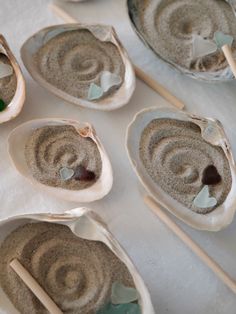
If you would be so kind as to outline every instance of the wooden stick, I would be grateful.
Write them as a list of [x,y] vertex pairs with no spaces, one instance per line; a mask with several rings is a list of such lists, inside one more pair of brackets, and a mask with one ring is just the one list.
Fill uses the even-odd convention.
[[236,78],[236,63],[233,57],[232,51],[230,46],[228,45],[224,45],[223,47],[222,45],[222,50],[227,61],[233,73],[235,78]]
[[[185,106],[182,102],[168,91],[165,87],[160,84],[150,76],[148,75],[138,67],[134,65],[135,72],[137,77],[144,82],[151,88],[159,94],[170,103],[177,108],[182,110]],[[50,9],[58,16],[64,20],[65,22],[72,23],[77,23],[79,22],[61,8],[58,6],[54,4],[49,4]]]
[[153,79],[142,70],[138,67],[134,65],[135,72],[137,77],[147,84],[147,85],[155,91],[161,96],[174,106],[179,109],[184,109],[185,105],[177,98],[173,95],[163,86]]
[[51,11],[55,13],[54,14],[63,20],[67,23],[78,23],[78,21],[70,15],[60,7],[58,5],[51,3],[48,5]]
[[63,314],[63,313],[58,307],[55,303],[50,297],[42,288],[26,269],[23,266],[17,259],[13,259],[10,264],[11,267],[23,281],[26,285],[34,294],[51,314]]
[[145,202],[149,207],[167,227],[181,239],[185,244],[189,248],[215,273],[218,277],[229,289],[236,294],[236,282],[222,269],[220,265],[215,262],[208,254],[181,229],[163,210],[161,210],[159,206],[155,200],[150,196],[145,196],[144,199]]

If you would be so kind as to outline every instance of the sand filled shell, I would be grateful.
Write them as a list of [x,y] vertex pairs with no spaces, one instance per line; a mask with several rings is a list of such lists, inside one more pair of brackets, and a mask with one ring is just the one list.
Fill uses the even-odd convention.
[[[57,187],[61,187],[69,189],[77,190],[86,188],[94,184],[101,174],[102,164],[100,153],[96,144],[92,139],[79,136],[77,130],[72,126],[67,125],[63,126],[46,126],[34,130],[26,143],[25,150],[25,159],[35,179],[44,184]],[[84,171],[89,171],[94,174],[95,177],[81,180],[76,179],[76,174],[81,167],[83,167]],[[74,173],[70,179],[70,172],[69,176],[61,178],[60,172],[63,168],[66,175],[68,172],[64,169],[74,171]]]
[[233,219],[236,201],[235,192],[235,168],[229,144],[220,123],[214,120],[197,117],[171,109],[157,109],[151,108],[138,113],[128,128],[127,135],[127,148],[130,159],[138,176],[145,187],[162,205],[182,220],[195,228],[216,231],[228,225]]
[[12,294],[12,290],[18,289],[17,299],[14,303],[21,313],[46,313],[43,306],[36,300],[26,303],[22,301],[27,299],[32,299],[31,293],[27,292],[28,289],[18,282],[16,277],[10,277],[7,271],[8,266],[12,259],[17,258],[37,280],[42,287],[47,287],[47,292],[60,307],[64,313],[95,313],[109,301],[111,293],[112,282],[118,281],[127,286],[133,287],[133,280],[124,264],[109,250],[105,244],[88,240],[81,239],[75,236],[68,227],[56,224],[42,222],[40,223],[30,223],[19,227],[10,234],[3,243],[0,249],[1,262],[0,273],[0,279],[3,288],[11,299],[16,297]]
[[225,200],[231,188],[232,182],[229,164],[227,159],[222,149],[212,145],[205,141],[202,137],[200,127],[194,123],[165,118],[166,119],[157,119],[150,122],[143,131],[140,141],[140,158],[152,179],[158,184],[169,194],[178,201],[192,210],[201,213],[205,213],[214,210],[215,206],[212,208],[198,208],[193,204],[193,200],[203,187],[201,178],[205,168],[213,164],[224,179],[218,184],[211,186],[211,195],[215,197],[217,201],[217,206],[221,205]]
[[[232,79],[233,75],[229,67],[221,50],[216,47],[212,50],[211,48],[214,43],[214,34],[217,30],[230,35],[236,40],[236,22],[235,11],[230,4],[223,0],[202,0],[198,1],[190,0],[149,0],[145,1],[137,0],[128,0],[128,9],[132,24],[140,37],[159,57],[184,73],[203,80],[223,80]],[[203,44],[210,45],[210,49],[206,48],[206,52],[202,55],[196,55],[194,46],[197,39],[199,41],[198,45]],[[236,57],[236,43],[234,42],[232,48],[234,56]]]
[[130,287],[135,287],[139,295],[138,302],[143,314],[154,314],[149,294],[141,278],[129,258],[109,232],[100,218],[85,208],[79,208],[62,215],[49,215],[45,214],[16,216],[0,223],[0,254],[2,262],[0,266],[0,287],[3,297],[0,307],[0,311],[11,313],[48,313],[42,305],[14,272],[9,265],[12,259],[18,259],[22,265],[26,268],[47,292],[62,311],[69,314],[77,313],[94,314],[106,304],[110,302],[112,283],[118,282]]
[[88,202],[102,198],[109,192],[112,186],[113,178],[111,165],[107,155],[94,130],[91,125],[70,120],[62,119],[41,119],[27,122],[13,130],[8,139],[8,145],[9,153],[14,165],[19,172],[33,183],[44,190],[69,201]]
[[8,121],[16,117],[20,112],[23,106],[25,99],[25,82],[19,66],[4,37],[0,33],[0,103],[0,123]]
[[23,46],[21,50],[22,59],[26,67],[34,79],[44,87],[66,100],[75,104],[85,107],[102,110],[111,110],[116,109],[126,104],[129,100],[135,88],[135,77],[132,66],[124,49],[121,45],[112,27],[100,25],[68,24],[49,27],[40,31],[28,39]]

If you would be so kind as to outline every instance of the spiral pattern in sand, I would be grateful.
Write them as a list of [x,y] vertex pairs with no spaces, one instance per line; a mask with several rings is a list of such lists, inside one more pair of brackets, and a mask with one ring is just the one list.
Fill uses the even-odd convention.
[[[121,77],[123,81],[125,71],[125,67],[121,56],[116,46],[110,42],[103,42],[96,38],[89,30],[83,29],[78,30],[67,31],[60,34],[51,39],[38,50],[34,57],[34,60],[41,74],[47,82],[70,95],[78,98],[87,99],[88,97],[88,92],[91,82],[100,86],[100,77],[102,71],[108,71]],[[111,89],[107,95],[113,93],[119,86]]]
[[[27,141],[25,148],[25,156],[27,164],[34,178],[45,185],[60,187],[67,189],[77,190],[86,188],[92,185],[100,177],[102,166],[101,156],[96,143],[90,138],[85,138],[81,136],[73,126],[67,125],[47,126],[34,130]],[[86,181],[76,180],[72,177],[70,180],[63,181],[60,176],[60,169],[64,167],[74,170],[81,165],[95,174],[95,179],[91,181]]]
[[213,208],[205,209],[194,208],[193,201],[203,186],[201,180],[204,169],[209,165],[214,165],[221,176],[222,180],[219,184],[210,186],[210,192],[217,200],[217,206],[223,203],[230,190],[232,182],[230,170],[228,162],[223,150],[219,147],[214,146],[204,140],[201,135],[201,131],[199,127],[193,123],[169,119],[155,119],[149,123],[142,133],[140,144],[140,157],[148,173],[159,186],[172,197],[184,205],[188,208],[200,213],[210,212]]
[[236,40],[236,19],[232,9],[228,3],[222,0],[149,0],[145,1],[139,0],[130,0],[134,7],[132,15],[136,27],[143,37],[154,50],[159,55],[164,59],[172,63],[182,67],[200,72],[207,71],[216,71],[225,68],[227,64],[223,55],[220,51],[196,60],[192,60],[192,45],[193,35],[199,35],[207,39],[213,40],[214,32],[220,31],[233,36]]
[[0,251],[0,257],[1,261],[0,270],[0,284],[15,306],[22,314],[35,313],[43,314],[47,312],[40,303],[18,278],[16,274],[10,269],[9,264],[13,258],[17,258],[26,268],[60,307],[64,313],[73,314],[79,313],[88,314],[94,314],[110,300],[112,283],[117,280],[127,285],[133,285],[132,279],[126,267],[103,243],[80,239],[74,235],[68,227],[61,225],[45,223],[29,223],[14,230],[5,240],[1,246]]
[[[14,96],[16,91],[17,85],[17,81],[15,73],[14,73],[11,75],[0,79],[0,99],[2,99],[7,105],[10,104],[10,103]],[[0,62],[11,65],[10,61],[9,60],[6,55],[0,53]]]

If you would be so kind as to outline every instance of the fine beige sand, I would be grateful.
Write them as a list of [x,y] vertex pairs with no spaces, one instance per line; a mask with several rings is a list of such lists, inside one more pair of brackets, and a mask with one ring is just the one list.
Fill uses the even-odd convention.
[[219,147],[214,146],[207,142],[202,138],[200,129],[195,123],[171,119],[155,119],[148,124],[141,135],[140,146],[140,157],[148,173],[154,181],[158,185],[173,198],[187,207],[192,210],[203,214],[212,211],[213,208],[202,209],[196,208],[193,204],[194,199],[203,187],[202,180],[202,175],[205,168],[209,165],[214,165],[218,171],[222,179],[220,183],[209,186],[210,195],[216,198],[217,202],[216,207],[222,204],[226,198],[231,188],[232,182],[231,174],[229,164],[223,150]]
[[[227,64],[221,51],[212,54],[195,60],[192,59],[192,43],[193,35],[199,35],[203,38],[212,40],[214,36],[214,32],[219,31],[232,35],[236,41],[236,18],[230,5],[224,0],[129,0],[129,5],[131,9],[132,18],[138,30],[147,42],[158,55],[172,63],[180,66],[184,68],[196,71],[216,71],[225,68]],[[236,58],[236,44],[234,42],[233,49]]]
[[[43,184],[51,186],[74,190],[78,190],[86,188],[94,184],[100,176],[102,168],[102,163],[100,153],[95,142],[92,139],[81,137],[74,127],[69,125],[63,126],[47,126],[34,130],[27,141],[25,148],[25,156],[27,164],[34,178]],[[60,169],[66,167],[75,171],[77,167],[81,165],[95,174],[95,178],[93,180],[87,181],[76,180],[72,178],[66,181],[61,180]]]
[[[2,99],[7,105],[10,104],[10,103],[14,96],[16,91],[17,85],[17,81],[15,73],[14,73],[11,75],[0,79],[0,99]],[[5,54],[0,53],[0,62],[3,63],[11,65],[10,61],[9,60]]]
[[[88,95],[88,91],[91,83],[94,83],[100,86],[100,75],[102,71],[108,71],[120,76],[122,80],[124,79],[125,67],[121,56],[116,46],[110,42],[103,42],[96,38],[89,30],[83,29],[64,32],[56,36],[48,41],[44,46],[42,46],[34,56],[34,62],[40,73],[44,78],[49,83],[68,94],[78,98],[87,99]],[[111,95],[120,87],[118,86],[112,88],[103,96]]]
[[12,270],[9,265],[12,259],[17,258],[47,292],[58,305],[65,314],[96,314],[97,310],[101,308],[110,301],[112,284],[117,280],[127,286],[134,286],[132,278],[127,268],[110,250],[106,245],[100,242],[96,242],[82,239],[75,236],[68,227],[61,225],[45,223],[29,223],[16,229],[5,239],[0,248],[0,282],[1,286],[15,307],[23,314],[49,314],[32,293]]

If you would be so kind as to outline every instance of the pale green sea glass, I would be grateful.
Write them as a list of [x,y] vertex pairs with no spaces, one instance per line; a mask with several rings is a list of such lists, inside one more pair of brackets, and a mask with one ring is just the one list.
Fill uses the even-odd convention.
[[88,96],[88,100],[95,100],[101,98],[103,94],[103,89],[99,86],[97,84],[91,83],[90,88],[89,86]]
[[114,304],[123,304],[133,302],[138,300],[139,296],[138,292],[135,288],[129,287],[124,286],[122,283],[116,282],[114,284],[113,282],[112,289],[111,302]]
[[103,71],[101,74],[100,83],[101,81],[101,87],[104,92],[106,92],[110,90],[113,86],[116,86],[121,84],[122,80],[120,76],[115,74],[108,71]]
[[224,34],[223,32],[218,31],[214,33],[214,39],[216,44],[218,48],[222,48],[224,45],[228,45],[231,46],[233,42],[233,40],[234,40],[232,36]]
[[139,305],[140,304],[133,303],[117,305],[112,305],[114,304],[109,303],[102,309],[97,312],[97,314],[141,314],[141,309]]
[[64,167],[60,169],[60,176],[63,181],[66,181],[72,178],[74,174],[74,170],[66,167]]
[[5,77],[9,76],[13,74],[13,69],[11,65],[3,63],[4,62],[0,62],[0,79],[4,78]]
[[209,188],[206,184],[198,194],[194,200],[194,205],[199,208],[209,208],[213,207],[217,204],[217,200],[209,195]]

